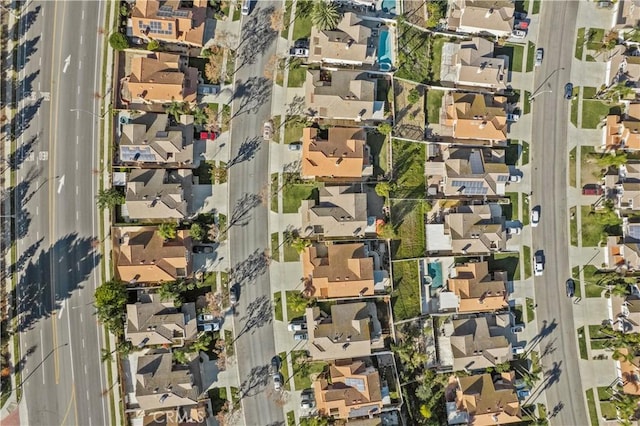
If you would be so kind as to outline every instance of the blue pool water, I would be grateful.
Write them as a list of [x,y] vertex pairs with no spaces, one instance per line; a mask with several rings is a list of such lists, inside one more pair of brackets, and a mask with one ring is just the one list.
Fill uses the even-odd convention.
[[378,61],[381,71],[390,71],[392,67],[393,62],[392,55],[392,51],[391,40],[388,31],[382,31],[379,36]]
[[443,286],[442,266],[440,262],[432,262],[427,264],[427,271],[428,275],[432,278],[432,283],[431,285],[432,289],[439,288]]
[[381,9],[383,12],[390,13],[395,13],[396,5],[396,0],[383,0],[381,5]]

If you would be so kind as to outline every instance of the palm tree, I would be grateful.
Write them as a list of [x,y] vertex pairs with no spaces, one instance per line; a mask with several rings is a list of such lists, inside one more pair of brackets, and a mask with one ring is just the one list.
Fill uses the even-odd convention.
[[172,101],[165,109],[167,113],[173,116],[176,121],[179,121],[180,117],[183,113],[184,108],[184,104],[178,102],[174,100],[172,100]]
[[341,18],[340,12],[335,4],[325,1],[320,0],[315,2],[311,11],[311,22],[320,30],[330,30],[336,28]]
[[97,197],[97,206],[101,209],[111,209],[117,205],[121,205],[125,203],[125,195],[116,188],[112,186],[111,188],[99,190]]
[[194,118],[194,120],[195,124],[199,125],[203,125],[207,123],[208,117],[205,111],[199,107],[195,107],[191,112],[191,114]]
[[286,303],[290,307],[292,311],[304,311],[306,307],[310,304],[308,299],[304,297],[302,293],[297,291],[289,294],[288,293]]
[[291,246],[295,249],[298,254],[301,254],[306,248],[311,246],[311,241],[309,240],[298,237],[294,237],[296,238],[291,242]]
[[166,241],[176,238],[177,232],[177,224],[173,222],[166,222],[159,225],[157,231],[160,236]]
[[101,362],[105,362],[109,361],[109,362],[113,361],[112,351],[111,351],[107,348],[102,348],[101,351]]

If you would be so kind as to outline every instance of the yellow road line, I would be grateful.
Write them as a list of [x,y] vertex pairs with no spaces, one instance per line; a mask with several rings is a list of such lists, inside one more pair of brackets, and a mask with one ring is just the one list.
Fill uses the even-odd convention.
[[[71,398],[70,400],[64,416],[61,422],[61,425],[64,426],[67,418],[68,417],[72,402],[77,407],[75,403],[75,386],[73,383],[72,386]],[[76,424],[78,424],[77,417],[77,409],[75,410]]]

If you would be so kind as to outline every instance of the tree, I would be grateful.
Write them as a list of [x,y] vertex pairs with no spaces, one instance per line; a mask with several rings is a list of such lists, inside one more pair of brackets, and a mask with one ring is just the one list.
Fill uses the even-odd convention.
[[396,185],[392,183],[386,181],[382,181],[382,182],[377,183],[375,187],[375,191],[377,195],[386,199],[388,199],[391,191],[393,191],[396,189]]
[[407,98],[407,99],[410,104],[414,104],[418,102],[420,100],[421,96],[420,91],[416,88],[412,88],[409,92]]
[[124,332],[124,324],[123,317],[127,299],[126,287],[122,281],[106,281],[96,289],[94,296],[98,319],[116,336],[121,336]]
[[193,223],[190,228],[190,234],[192,238],[198,241],[202,241],[206,235],[206,230],[198,223]]
[[126,36],[119,32],[114,32],[109,38],[109,44],[114,50],[121,51],[125,49],[129,48],[129,42]]
[[220,82],[221,71],[222,55],[220,55],[219,48],[214,46],[211,51],[211,55],[209,57],[209,62],[205,66],[205,76],[210,83],[215,84]]
[[494,368],[496,372],[501,373],[507,372],[511,370],[511,366],[509,362],[508,361],[500,364],[496,364]]
[[383,135],[389,135],[393,129],[393,127],[390,123],[386,122],[383,122],[377,126],[377,132]]
[[207,333],[204,333],[199,336],[197,340],[192,343],[189,347],[189,351],[194,352],[206,351],[209,349],[212,339],[211,334]]
[[189,358],[186,351],[183,349],[174,349],[173,352],[173,358],[177,363],[185,365],[184,364],[189,364]]
[[176,238],[177,232],[177,224],[174,222],[164,222],[158,226],[158,234],[166,241]]
[[619,152],[621,153],[616,153],[612,155],[610,154],[605,154],[598,158],[598,165],[601,167],[614,167],[618,168],[622,165],[627,164],[627,155],[623,152]]
[[111,187],[111,188],[99,190],[97,197],[97,206],[101,209],[111,209],[117,205],[121,205],[124,204],[126,199],[124,194],[115,187]]
[[309,303],[309,299],[305,298],[301,292],[297,292],[290,293],[287,297],[286,303],[290,307],[292,311],[302,311],[307,307]]
[[109,361],[109,362],[113,361],[112,351],[111,351],[107,348],[102,348],[101,351],[101,362],[105,362]]
[[208,116],[204,109],[198,108],[200,107],[196,107],[191,111],[191,115],[193,116],[195,124],[200,125],[204,125],[208,120]]
[[159,49],[160,48],[160,44],[158,40],[153,39],[149,41],[147,45],[147,50],[151,51],[155,51]]
[[306,248],[311,246],[311,241],[307,239],[304,239],[298,236],[291,243],[291,247],[295,249],[298,254],[300,254],[305,251]]
[[336,28],[341,18],[340,12],[335,4],[324,1],[317,1],[313,3],[310,17],[313,24],[321,31],[330,30]]
[[426,404],[422,404],[420,407],[420,414],[426,419],[432,418],[431,417],[431,411],[427,405]]
[[329,424],[329,419],[326,417],[314,416],[316,417],[301,417],[299,420],[299,425],[302,426],[328,426]]
[[182,103],[172,100],[172,101],[169,105],[165,107],[165,111],[169,114],[173,116],[176,121],[179,121],[182,114],[184,114],[185,105]]
[[176,306],[181,306],[183,301],[182,297],[182,293],[192,289],[196,286],[192,283],[188,283],[183,280],[177,280],[173,281],[163,282],[160,287],[158,291],[161,300],[166,301],[173,300]]
[[446,10],[446,0],[441,0],[437,1],[431,1],[427,2],[427,12],[428,18],[425,24],[426,27],[431,29],[439,26],[440,20],[444,18],[443,10]]

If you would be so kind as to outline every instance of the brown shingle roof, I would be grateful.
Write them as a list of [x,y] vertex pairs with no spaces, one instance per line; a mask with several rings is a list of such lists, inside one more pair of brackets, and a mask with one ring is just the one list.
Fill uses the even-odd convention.
[[361,178],[363,174],[363,166],[368,163],[368,158],[365,159],[365,153],[364,146],[366,142],[366,134],[363,128],[343,128],[333,127],[328,130],[328,136],[326,140],[319,137],[318,128],[303,128],[302,175],[306,177],[346,177]]

